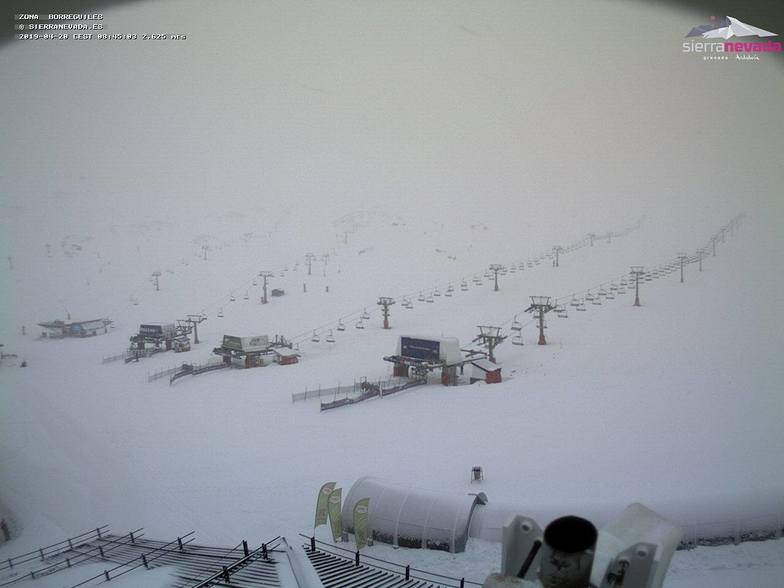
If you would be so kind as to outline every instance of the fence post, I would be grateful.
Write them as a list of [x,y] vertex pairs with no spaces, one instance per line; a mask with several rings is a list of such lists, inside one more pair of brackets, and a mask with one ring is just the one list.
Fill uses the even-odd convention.
[[8,559],[9,569],[12,568],[13,568],[13,563],[11,558]]
[[142,553],[141,557],[143,564],[146,569],[149,569],[148,560],[147,562],[146,555]]
[[44,557],[43,548],[39,548],[40,557],[41,561],[44,561],[45,558]]
[[70,568],[71,567],[70,558],[66,558],[66,563],[68,568]]
[[262,555],[263,559],[267,559],[268,557],[267,547],[266,543],[263,543],[262,546]]
[[311,552],[315,552],[316,550],[315,536],[312,536],[310,539]]
[[461,578],[460,583],[460,588],[465,588],[465,578]]
[[360,552],[357,550],[355,553],[355,567],[359,567],[360,563]]
[[103,560],[104,556],[105,558],[104,553],[102,546],[98,546],[100,555]]
[[111,578],[110,578],[108,570],[104,570],[104,574],[107,581],[110,581]]
[[134,535],[132,530],[130,533],[129,531],[129,535],[130,537],[131,543],[135,543],[135,540]]
[[230,583],[230,575],[227,567],[224,565],[223,567],[222,565],[224,580],[228,583]]
[[68,545],[70,550],[73,550],[73,547],[71,539],[70,538],[66,541],[68,541]]
[[405,580],[410,580],[410,564],[408,565],[406,565],[405,572]]
[[180,552],[181,551],[183,550],[183,546],[182,539],[179,537],[177,537],[177,539]]
[[96,528],[96,531],[98,539],[102,539],[101,532],[100,528]]

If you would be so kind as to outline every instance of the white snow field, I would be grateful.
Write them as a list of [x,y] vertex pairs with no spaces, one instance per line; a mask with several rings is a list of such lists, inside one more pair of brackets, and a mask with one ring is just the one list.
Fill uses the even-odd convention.
[[[0,70],[6,78],[0,111],[0,342],[7,357],[0,367],[0,508],[18,538],[0,549],[1,559],[105,523],[118,533],[143,526],[149,537],[169,538],[195,529],[200,542],[227,545],[311,532],[316,494],[322,482],[335,481],[345,489],[365,474],[448,493],[485,492],[491,501],[517,504],[542,524],[561,514],[579,514],[601,525],[638,500],[684,527],[686,539],[782,527],[784,516],[784,361],[784,287],[780,156],[782,64],[706,63],[680,51],[681,38],[704,16],[629,3],[548,3],[547,8],[497,3],[382,3],[358,12],[353,4],[234,3],[233,41],[213,32],[230,17],[182,2],[124,4],[105,11],[111,31],[187,32],[185,42],[12,44],[0,48]],[[522,347],[506,342],[495,351],[505,379],[500,385],[431,385],[321,413],[317,399],[292,403],[292,393],[391,375],[386,361],[402,334],[456,337],[467,347],[482,325],[510,326],[515,316],[524,323]],[[784,575],[782,539],[677,552],[665,586],[780,586]],[[547,346],[538,346],[526,309],[531,295],[553,295],[565,302],[618,280],[636,263],[651,268],[697,250],[741,211],[746,219],[702,263],[641,285],[642,308],[632,307],[633,291],[562,319],[548,315]],[[301,363],[148,382],[148,375],[185,362],[206,362],[223,335],[282,334],[300,343]],[[124,351],[140,323],[170,322],[201,311],[208,316],[190,353],[163,353],[129,365],[101,360]],[[371,546],[377,556],[479,581],[500,566],[500,544],[471,539],[463,555]],[[109,334],[83,339],[41,340],[36,322],[67,317],[77,320],[108,317],[115,321]],[[600,237],[590,246],[500,277],[500,291],[471,281],[492,263],[520,263],[583,239],[592,231]],[[269,283],[287,294],[261,305],[260,270],[275,272]],[[394,296],[390,330],[382,329],[377,297]],[[61,587],[91,574],[72,571],[34,584]],[[422,304],[416,297],[451,284],[456,292]],[[163,586],[169,580],[157,569],[134,585]],[[69,91],[35,92],[42,78]],[[474,464],[484,468],[482,486],[468,482]],[[632,227],[642,217],[640,227],[610,241],[601,235]],[[361,331],[353,326],[365,308],[372,316]],[[413,296],[413,310],[401,308],[402,296]],[[305,254],[317,256],[308,277]],[[159,292],[150,280],[161,271]]]

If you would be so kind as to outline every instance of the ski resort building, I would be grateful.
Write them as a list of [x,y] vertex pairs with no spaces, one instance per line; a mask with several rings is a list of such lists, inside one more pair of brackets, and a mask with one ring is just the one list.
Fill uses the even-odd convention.
[[100,334],[107,334],[109,325],[113,322],[110,319],[103,318],[85,321],[66,321],[56,320],[37,324],[45,329],[42,333],[42,337],[47,338],[82,337],[94,336]]
[[167,350],[172,350],[174,341],[178,335],[177,329],[173,323],[154,323],[150,324],[142,324],[140,325],[138,334],[132,336],[130,340],[134,349],[144,349],[148,344],[159,349],[163,347]]
[[501,366],[491,362],[487,359],[478,359],[471,362],[472,372],[469,382],[474,383],[478,381],[483,381],[489,384],[499,383],[502,381],[501,372]]
[[300,354],[292,349],[292,344],[286,338],[276,335],[272,341],[267,335],[247,336],[224,335],[221,346],[214,349],[213,353],[222,357],[224,362],[233,366],[243,368],[262,367],[270,363],[275,362],[281,365],[287,365],[299,362]]
[[441,370],[441,380],[444,385],[455,385],[457,381],[457,369],[462,367],[465,361],[457,338],[444,338],[401,336],[398,341],[396,355],[384,357],[384,360],[394,363],[393,375],[397,377],[408,377],[412,371],[415,378],[425,378],[430,371]]

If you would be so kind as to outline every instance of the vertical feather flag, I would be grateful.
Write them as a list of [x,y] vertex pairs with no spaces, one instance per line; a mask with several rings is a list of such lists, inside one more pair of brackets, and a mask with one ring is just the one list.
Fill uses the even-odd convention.
[[342,497],[342,488],[337,488],[331,492],[328,498],[328,513],[334,541],[337,542],[341,540],[342,532],[341,507]]
[[367,545],[368,535],[369,503],[369,498],[365,498],[360,500],[355,504],[353,512],[353,524],[357,550],[360,550]]
[[316,511],[315,516],[314,529],[319,526],[327,523],[328,513],[328,499],[336,484],[335,482],[327,482],[321,488],[317,500]]

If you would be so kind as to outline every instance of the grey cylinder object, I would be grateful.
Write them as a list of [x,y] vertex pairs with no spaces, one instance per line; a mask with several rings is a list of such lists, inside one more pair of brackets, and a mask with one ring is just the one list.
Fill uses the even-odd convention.
[[598,534],[594,525],[585,519],[574,516],[566,516],[553,520],[545,529],[541,557],[540,580],[545,588],[588,588]]

